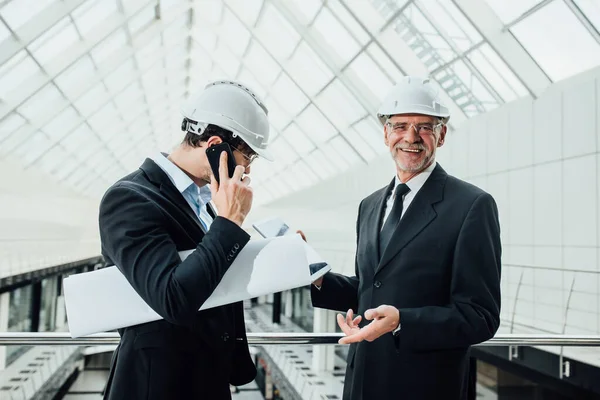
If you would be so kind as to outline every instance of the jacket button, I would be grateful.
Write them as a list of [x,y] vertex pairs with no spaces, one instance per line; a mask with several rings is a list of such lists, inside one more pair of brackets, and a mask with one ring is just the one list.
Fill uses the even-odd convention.
[[229,340],[229,336],[227,332],[225,332],[222,336],[223,341],[225,341],[225,342]]
[[237,243],[233,246],[235,250],[238,250],[239,248],[239,244]]
[[381,287],[382,283],[379,281],[375,281],[374,284],[375,287],[377,288]]

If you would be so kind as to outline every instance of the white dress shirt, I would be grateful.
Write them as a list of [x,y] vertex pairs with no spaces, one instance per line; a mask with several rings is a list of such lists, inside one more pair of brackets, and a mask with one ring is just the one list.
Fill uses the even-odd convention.
[[198,187],[187,174],[171,161],[162,153],[158,153],[151,158],[167,175],[177,189],[182,195],[188,203],[206,230],[208,230],[213,220],[207,209],[207,205],[211,200],[211,193],[209,185]]
[[[404,195],[401,218],[403,217],[410,204],[418,192],[420,190],[431,174],[437,164],[434,160],[430,166],[408,181],[404,183],[409,187],[410,191]],[[395,197],[394,193],[398,185],[402,183],[396,174],[395,179],[395,185],[386,202],[384,216],[380,229],[382,229],[391,211]]]

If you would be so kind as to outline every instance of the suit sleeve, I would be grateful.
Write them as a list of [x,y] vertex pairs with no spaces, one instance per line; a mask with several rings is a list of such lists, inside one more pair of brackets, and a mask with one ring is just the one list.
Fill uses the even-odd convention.
[[458,237],[454,255],[451,283],[451,303],[446,306],[434,306],[400,309],[400,318],[401,328],[396,339],[397,346],[415,350],[449,349],[468,346],[485,341],[493,337],[499,327],[500,313],[501,245],[497,206],[491,195],[484,193],[474,201],[464,221]]
[[181,325],[187,325],[212,293],[237,255],[249,240],[249,235],[234,223],[222,217],[217,217],[206,234],[193,253],[182,262],[178,254],[178,250],[166,229],[167,218],[157,206],[140,193],[121,184],[109,189],[100,204],[99,223],[103,251],[121,271],[135,290],[154,311],[170,323]]
[[[335,273],[330,272],[324,275],[323,278],[321,289],[317,289],[314,285],[311,285],[311,298],[313,307],[323,308],[328,309],[345,312],[351,309],[358,314],[358,300],[359,272],[357,260],[357,256],[355,254],[355,277],[350,277]],[[359,209],[356,227],[357,243],[358,244],[359,235],[360,205]]]

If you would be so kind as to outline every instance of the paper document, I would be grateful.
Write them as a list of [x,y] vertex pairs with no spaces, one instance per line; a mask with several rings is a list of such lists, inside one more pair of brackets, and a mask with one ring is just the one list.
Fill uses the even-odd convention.
[[[292,231],[286,223],[280,217],[270,217],[252,224],[253,228],[262,236],[265,238],[269,238],[283,236],[295,235],[296,233]],[[332,269],[311,246],[305,243],[304,244],[311,276],[311,282],[315,281]]]
[[[287,290],[308,285],[317,278],[311,275],[310,264],[326,264],[302,239],[298,234],[250,241],[240,252],[212,294],[199,310],[211,308],[268,294]],[[64,279],[63,283],[67,315],[70,333],[73,338],[153,321],[161,319],[160,315],[151,309],[132,287],[117,267],[112,266],[95,271],[72,275]],[[183,260],[195,250],[190,250],[178,253]]]

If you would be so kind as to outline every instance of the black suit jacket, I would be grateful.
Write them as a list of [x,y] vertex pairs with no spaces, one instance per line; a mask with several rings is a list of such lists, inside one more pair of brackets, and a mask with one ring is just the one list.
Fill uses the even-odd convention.
[[478,188],[448,175],[438,164],[407,209],[384,254],[379,255],[378,240],[386,199],[395,182],[364,199],[360,204],[357,226],[356,277],[347,277],[332,273],[326,274],[320,291],[311,287],[313,306],[342,311],[352,309],[362,315],[368,309],[384,304],[395,306],[400,310],[401,329],[397,337],[387,334],[373,341],[350,344],[343,399],[385,399],[447,399],[466,399],[469,346],[492,338],[499,326],[501,253],[500,231],[496,204],[491,196]]
[[[108,189],[100,204],[99,223],[103,255],[108,263],[116,265],[145,302],[164,319],[120,330],[121,342],[114,355],[105,395],[106,399],[230,399],[229,383],[239,385],[252,381],[257,373],[248,351],[242,305],[238,303],[199,312],[199,308],[212,293],[239,252],[249,240],[249,235],[234,223],[221,217],[216,217],[209,230],[205,232],[194,212],[163,170],[148,158],[137,171],[123,178]],[[182,263],[177,252],[196,248]]]

